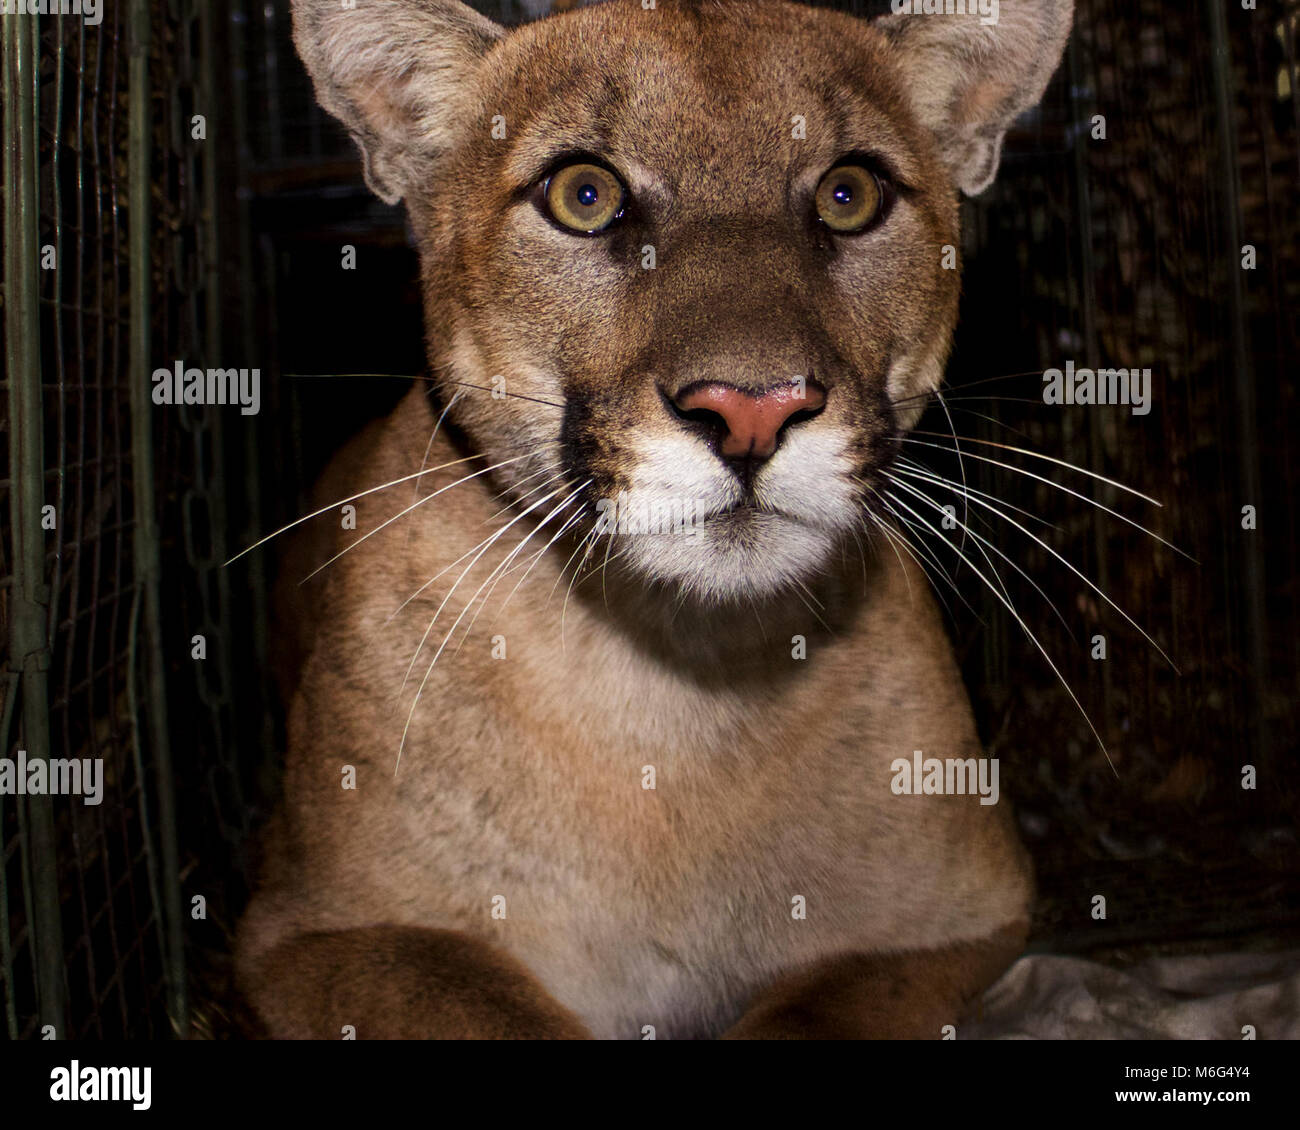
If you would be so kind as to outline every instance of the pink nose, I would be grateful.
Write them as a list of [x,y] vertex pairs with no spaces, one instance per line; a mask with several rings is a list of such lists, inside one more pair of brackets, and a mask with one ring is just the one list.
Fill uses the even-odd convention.
[[752,394],[722,383],[697,384],[690,387],[675,399],[678,409],[685,413],[706,412],[720,417],[725,429],[719,452],[727,458],[767,458],[774,453],[779,433],[795,414],[819,410],[825,404],[825,392],[810,381],[802,390],[796,385],[781,386],[760,394]]

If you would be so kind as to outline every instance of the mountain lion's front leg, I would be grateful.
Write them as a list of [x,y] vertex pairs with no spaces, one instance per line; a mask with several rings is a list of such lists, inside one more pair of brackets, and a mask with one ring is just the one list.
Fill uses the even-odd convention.
[[300,934],[276,945],[251,965],[241,986],[273,1038],[341,1039],[349,1025],[358,1039],[589,1039],[589,1034],[577,1018],[551,997],[527,969],[510,956],[474,938],[451,931],[391,926],[378,926],[336,931]]
[[956,1025],[980,994],[1021,952],[1028,927],[1019,923],[978,942],[960,944],[940,949],[889,954],[848,954],[831,958],[781,978],[757,996],[739,1021],[723,1036],[730,1039],[940,1039],[945,1025]]

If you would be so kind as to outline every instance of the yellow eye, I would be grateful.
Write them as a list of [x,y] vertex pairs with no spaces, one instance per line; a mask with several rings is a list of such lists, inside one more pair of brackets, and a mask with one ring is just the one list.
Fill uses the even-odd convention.
[[851,233],[863,229],[876,217],[880,209],[882,197],[878,182],[871,172],[859,166],[843,165],[833,169],[824,176],[816,190],[815,202],[818,215],[832,230],[842,233]]
[[603,230],[618,217],[623,207],[624,190],[618,179],[606,169],[590,163],[575,163],[560,168],[548,179],[545,189],[546,204],[551,215],[557,222],[574,231],[589,234]]

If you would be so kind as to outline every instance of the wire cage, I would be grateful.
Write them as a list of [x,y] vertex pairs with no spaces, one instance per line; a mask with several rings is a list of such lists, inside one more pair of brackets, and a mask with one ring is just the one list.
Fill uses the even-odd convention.
[[104,7],[100,26],[70,15],[3,19],[5,102],[5,418],[9,474],[4,483],[3,608],[9,655],[3,729],[7,755],[103,764],[103,796],[96,805],[74,796],[4,796],[0,942],[8,1037],[154,1037],[189,1034],[187,954],[200,953],[226,890],[237,891],[239,854],[253,813],[240,790],[258,760],[236,761],[232,660],[244,626],[257,623],[263,585],[255,563],[245,617],[232,626],[229,596],[235,575],[222,570],[226,530],[256,498],[224,470],[227,447],[218,411],[196,405],[162,413],[150,401],[150,374],[157,364],[217,357],[225,314],[217,281],[218,169],[224,147],[204,145],[214,124],[217,14],[199,3],[135,3]]
[[[105,7],[102,26],[67,15],[2,20],[4,98],[3,437],[8,477],[0,481],[0,616],[8,648],[2,729],[7,757],[101,761],[103,798],[0,795],[0,961],[8,1038],[226,1036],[240,1030],[226,956],[255,862],[253,833],[274,798],[282,736],[269,678],[271,554],[231,555],[302,512],[307,489],[331,452],[366,419],[390,408],[424,363],[416,259],[401,213],[371,198],[347,135],[317,107],[290,40],[287,1],[135,0]],[[1034,944],[1060,950],[1279,944],[1300,935],[1295,706],[1300,680],[1294,454],[1300,238],[1300,0],[1252,13],[1225,1],[1080,0],[1068,55],[1041,106],[1011,131],[996,186],[963,206],[965,296],[943,404],[926,413],[910,455],[951,481],[916,481],[940,507],[960,483],[1020,525],[969,502],[956,506],[970,560],[943,559],[962,599],[935,572],[986,745],[1001,758],[1040,877]],[[176,364],[260,367],[264,393],[259,416],[149,403],[151,371]],[[1043,371],[1065,365],[1150,367],[1153,411],[1051,409],[1043,403]],[[1015,609],[1058,667],[1059,678],[977,573],[996,561]],[[1039,452],[1161,500],[1155,508],[1113,485],[1009,449]],[[475,4],[506,24],[538,14],[531,5]],[[336,271],[341,245],[363,247],[366,272]],[[1117,910],[1100,930],[1086,906],[1101,891]],[[1194,561],[1097,507],[1142,523]],[[831,5],[871,15],[890,8],[880,1]],[[1260,784],[1240,788],[1248,764]]]
[[[1099,933],[1083,911],[1092,892],[1107,891],[1123,912],[1108,925],[1107,944],[1225,938],[1290,928],[1300,921],[1296,821],[1295,639],[1295,517],[1290,430],[1294,419],[1300,195],[1295,45],[1300,4],[1277,5],[1268,15],[1212,2],[1178,6],[1081,0],[1066,61],[1030,135],[1018,138],[996,188],[969,210],[967,296],[951,381],[966,413],[966,471],[973,481],[1057,525],[1037,544],[1001,520],[990,535],[1065,613],[1073,642],[1036,616],[1034,630],[1062,642],[1050,650],[1105,740],[1109,761],[1045,664],[1024,663],[1025,641],[1008,619],[969,640],[966,671],[979,696],[987,738],[1008,759],[1043,892],[1038,929],[1052,948],[1097,946]],[[1044,409],[1042,374],[1069,361],[1081,367],[1151,368],[1153,412],[1137,417],[1127,408]],[[1020,472],[1012,495],[1005,470],[970,455],[997,456],[1041,477],[1048,464],[1005,455],[993,442],[1047,453],[1152,495],[1164,508],[1140,505],[1108,485],[1074,476],[1069,486],[1148,525],[1186,556]],[[1060,565],[1062,557],[1097,581],[1094,589]],[[1258,773],[1258,789],[1242,789],[1245,766]],[[985,382],[992,375],[1016,373],[1028,378]],[[1094,654],[1099,636],[1108,645],[1104,662]],[[1120,609],[1151,634],[1144,640]],[[987,622],[997,610],[986,592]]]
[[5,483],[3,612],[9,647],[3,729],[9,757],[103,767],[99,802],[70,796],[12,795],[1,798],[4,860],[0,876],[0,953],[5,987],[5,1027],[9,1037],[164,1035],[184,1014],[175,823],[157,628],[158,518],[147,389],[128,380],[148,350],[148,299],[155,286],[136,241],[147,240],[148,181],[139,163],[148,159],[141,63],[144,44],[118,9],[97,29],[78,19],[0,19],[4,55],[5,213],[4,321],[9,475]]

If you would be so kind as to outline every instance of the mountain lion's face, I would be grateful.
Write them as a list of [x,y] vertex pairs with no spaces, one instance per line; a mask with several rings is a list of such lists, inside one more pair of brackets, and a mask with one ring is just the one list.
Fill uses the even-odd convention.
[[[1010,75],[1005,37],[1065,38],[1070,4],[1022,4],[1002,37],[973,17],[897,17],[873,25],[836,13],[781,3],[618,0],[505,32],[460,6],[438,0],[363,0],[350,12],[327,0],[298,0],[296,35],[324,103],[351,126],[366,153],[368,180],[386,200],[406,199],[421,246],[432,371],[451,419],[493,464],[533,452],[494,471],[522,509],[543,499],[539,517],[564,501],[580,535],[601,515],[618,520],[615,549],[640,574],[713,600],[767,595],[813,577],[863,529],[873,478],[940,379],[957,307],[957,187],[978,191],[992,177],[1005,124],[1045,83],[1020,59]],[[1044,49],[1048,75],[1058,56]]]

